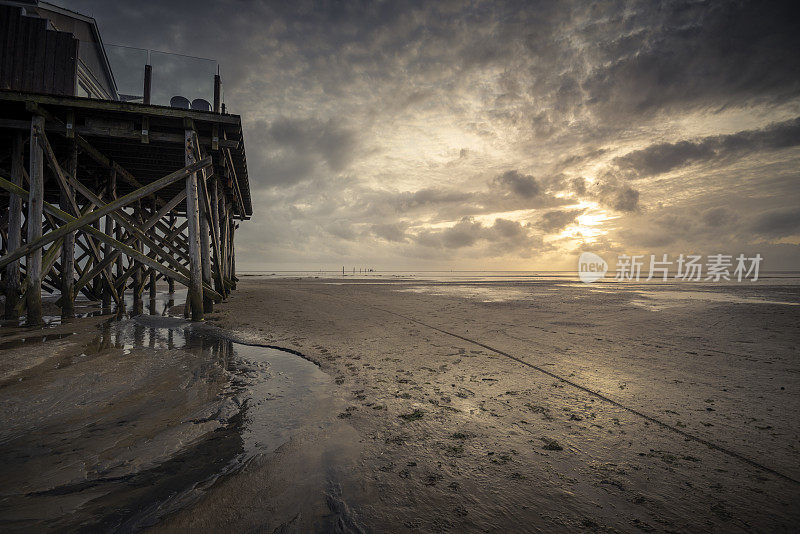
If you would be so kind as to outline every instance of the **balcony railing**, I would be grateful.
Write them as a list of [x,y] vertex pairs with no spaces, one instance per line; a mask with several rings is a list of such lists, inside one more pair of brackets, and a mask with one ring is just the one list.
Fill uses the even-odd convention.
[[[114,75],[118,100],[142,103],[146,98],[146,71],[150,71],[149,89],[149,104],[202,109],[207,105],[209,110],[213,110],[215,93],[215,83],[218,83],[219,65],[215,60],[165,52],[118,45],[106,45],[105,50]],[[221,84],[218,97],[222,101]]]

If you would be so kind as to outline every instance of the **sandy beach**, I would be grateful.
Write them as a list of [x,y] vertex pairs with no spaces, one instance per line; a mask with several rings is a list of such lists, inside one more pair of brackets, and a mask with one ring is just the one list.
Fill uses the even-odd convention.
[[[559,280],[446,282],[421,280],[278,278],[242,276],[237,292],[200,326],[170,317],[145,316],[107,324],[96,317],[49,329],[51,341],[18,344],[23,357],[53,346],[52,355],[25,366],[5,367],[1,390],[4,493],[0,511],[4,529],[79,530],[91,525],[109,530],[302,532],[309,531],[507,532],[511,531],[685,532],[790,531],[800,518],[798,324],[800,295],[796,286],[783,283],[722,287],[588,285]],[[76,330],[81,332],[55,341],[51,336]],[[74,509],[66,517],[59,512],[66,504]]]

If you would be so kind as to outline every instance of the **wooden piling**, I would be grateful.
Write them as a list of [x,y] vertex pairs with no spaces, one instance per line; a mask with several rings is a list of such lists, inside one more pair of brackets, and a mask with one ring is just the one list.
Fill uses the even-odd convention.
[[[199,214],[199,204],[197,178],[197,174],[194,172],[186,177],[186,216],[188,225],[189,258],[190,270],[190,283],[187,296],[187,303],[190,308],[191,317],[193,321],[200,321],[204,319],[203,302],[202,269]],[[195,162],[193,143],[194,130],[185,129],[185,162],[187,166]]]
[[[168,289],[169,294],[173,294],[175,291],[175,281],[172,277],[168,278],[167,277]],[[176,219],[174,215],[170,215],[170,227],[171,229],[175,227],[175,225]]]
[[[61,296],[62,318],[69,318],[74,317],[74,306],[75,292],[74,287],[75,265],[75,232],[70,232],[64,236],[63,240],[61,258]],[[78,156],[77,145],[73,140],[70,144],[70,156],[67,170],[71,177],[77,178]],[[68,189],[61,192],[60,201],[60,208],[66,212],[76,216],[81,215],[75,213],[69,200],[70,196],[70,191]]]
[[[44,130],[44,116],[34,115],[31,121],[31,133],[29,147],[29,178],[30,184],[28,205],[27,228],[27,240],[29,244],[37,241],[42,235],[43,201],[44,193],[44,172],[43,165],[44,161],[42,149],[38,141],[38,137]],[[27,278],[28,282],[26,292],[26,323],[31,326],[42,324],[42,302],[41,298],[42,276],[42,249],[38,247],[28,253],[26,261]]]
[[[210,226],[208,220],[210,215],[207,212],[205,202],[198,200],[199,212],[200,246],[202,278],[204,283],[209,285],[213,284],[212,283],[210,252]],[[213,313],[213,299],[206,293],[204,293],[203,306],[205,313]],[[205,180],[202,180],[198,188],[198,194],[204,197],[207,193]],[[204,170],[199,172],[205,173]]]
[[[216,236],[216,240],[220,240],[219,211],[220,211],[219,200],[219,186],[216,176],[211,183],[211,215],[212,235]],[[226,290],[224,286],[224,273],[222,269],[222,258],[221,243],[218,242],[220,257],[216,257],[217,263],[216,267],[219,273],[219,277],[215,278],[215,289],[224,296],[226,295]]]
[[[20,291],[20,267],[19,260],[7,264],[5,271],[5,293],[6,297],[4,314],[6,319],[11,320],[19,319]],[[21,246],[22,216],[22,198],[16,195],[11,195],[9,200],[8,215],[7,248],[8,252],[14,251]],[[11,173],[12,183],[21,187],[23,179],[24,135],[20,133],[15,133],[12,143]]]
[[231,232],[230,237],[231,245],[230,243],[231,251],[231,276],[232,288],[236,290],[236,284],[237,280],[236,275],[235,249],[235,238],[234,240],[236,225],[233,220],[231,222]]
[[[139,315],[143,313],[143,303],[142,299],[143,281],[142,262],[138,261],[134,261],[133,281],[132,289],[133,293],[133,315]],[[141,225],[141,201],[138,201],[135,208],[134,220]],[[143,252],[143,244],[140,239],[136,239],[134,249],[141,253]]]
[[[102,308],[103,312],[110,312],[112,296],[110,284],[106,284],[103,289],[102,300]],[[116,178],[116,170],[112,169],[110,172],[108,187],[108,196],[113,199],[116,198],[116,191],[117,187]],[[108,235],[113,235],[114,231],[114,223],[113,218],[109,215],[105,215],[104,232]],[[103,244],[103,256],[107,257],[112,253],[113,249],[109,244]],[[109,266],[105,268],[106,277],[112,281],[112,268]]]

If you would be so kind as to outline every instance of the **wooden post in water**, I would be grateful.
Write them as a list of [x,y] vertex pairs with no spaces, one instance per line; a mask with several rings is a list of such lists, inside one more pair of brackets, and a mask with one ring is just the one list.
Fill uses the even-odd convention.
[[[74,317],[74,305],[75,293],[74,286],[75,264],[75,232],[70,232],[64,236],[61,252],[61,312],[62,318],[69,318]],[[78,152],[75,140],[70,143],[70,156],[67,170],[70,176],[77,179]],[[71,187],[67,185],[67,190],[61,190],[60,205],[62,210],[77,217],[81,215],[75,213],[70,202]]]
[[[188,225],[189,260],[190,282],[187,297],[187,303],[190,308],[191,317],[193,321],[202,321],[204,318],[203,301],[201,245],[200,240],[199,205],[197,175],[194,171],[186,179],[186,214]],[[193,140],[194,130],[186,128],[185,133],[185,164],[189,165],[195,162],[193,147]]]
[[[39,239],[42,235],[43,199],[44,193],[43,152],[37,138],[44,130],[44,118],[39,115],[33,115],[31,123],[31,133],[29,147],[29,178],[30,182],[27,223],[27,242],[32,243]],[[27,254],[26,267],[28,283],[26,291],[27,324],[32,326],[42,324],[41,280],[42,276],[42,248],[36,248]]]
[[[5,318],[11,320],[18,319],[19,313],[20,289],[20,268],[19,259],[6,265],[5,278],[6,287],[5,292],[6,297],[5,304]],[[22,216],[22,198],[16,195],[10,195],[9,201],[8,216],[7,251],[12,252],[21,246]],[[12,183],[18,186],[22,186],[23,177],[24,137],[22,133],[15,133],[12,144],[11,173]]]

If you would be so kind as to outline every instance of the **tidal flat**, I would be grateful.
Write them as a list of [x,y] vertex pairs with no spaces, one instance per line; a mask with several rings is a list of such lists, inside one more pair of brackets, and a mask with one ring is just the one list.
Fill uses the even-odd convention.
[[243,276],[237,291],[199,326],[161,314],[115,320],[94,316],[42,330],[4,329],[0,383],[0,526],[5,531],[275,531],[542,532],[565,531],[610,532],[791,531],[800,519],[800,306],[800,286],[787,280],[725,285],[583,283],[560,280],[448,280]]

